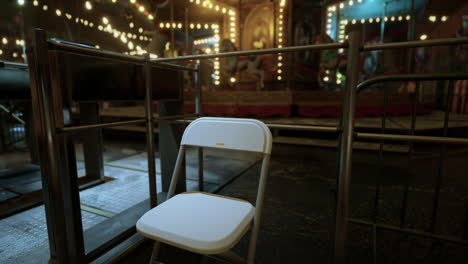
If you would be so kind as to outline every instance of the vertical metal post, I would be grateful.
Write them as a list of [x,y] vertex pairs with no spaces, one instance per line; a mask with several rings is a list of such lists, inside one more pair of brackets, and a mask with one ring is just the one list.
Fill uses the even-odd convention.
[[[104,180],[103,146],[102,129],[95,129],[97,130],[82,131],[83,145],[83,150],[86,174],[86,176],[91,178],[94,180]],[[96,124],[100,123],[99,108],[99,104],[96,102],[82,102],[79,104],[80,112],[80,125],[87,125]]]
[[[174,57],[175,51],[175,28],[173,27],[172,26],[170,31],[171,35],[171,53],[172,55],[170,56]],[[171,1],[170,4],[170,15],[171,25],[174,24],[174,1]]]
[[150,200],[150,205],[152,208],[157,206],[158,203],[157,198],[157,188],[156,171],[156,167],[154,145],[154,138],[153,101],[152,81],[151,72],[151,67],[150,58],[147,53],[145,56],[144,75],[145,73],[145,88],[146,92],[145,99],[145,106],[146,128],[146,142],[148,165],[149,188]]
[[384,43],[385,29],[385,25],[386,23],[384,17],[385,19],[386,14],[386,10],[388,3],[389,2],[384,2],[383,5],[383,13],[381,21],[380,38],[380,43]]
[[[201,87],[199,83],[199,79],[200,69],[199,64],[196,64],[195,67],[196,71],[194,71],[194,77],[195,99],[195,109],[196,115],[197,113],[200,118],[202,115],[202,92]],[[202,147],[198,147],[198,181],[198,187],[199,191],[203,191],[204,189],[204,158],[203,149]]]
[[[412,108],[411,125],[409,135],[414,135],[416,126],[417,108],[417,102],[419,95],[419,87],[420,83],[416,81],[415,88],[415,93],[411,95],[412,97]],[[404,228],[408,203],[409,185],[409,176],[406,179],[402,201],[402,206],[400,220],[400,226]],[[411,163],[413,155],[413,142],[408,142],[408,158],[407,163],[408,171],[412,170],[411,169]]]
[[[430,232],[435,232],[436,225],[437,221],[437,215],[439,204],[440,189],[441,189],[444,166],[444,162],[447,154],[447,148],[446,144],[442,144],[440,148],[440,154],[439,161],[438,174],[436,179],[435,192],[433,203],[432,214],[431,221],[429,229]],[[444,121],[443,134],[443,138],[448,136],[449,121],[451,105],[452,98],[454,86],[453,88],[453,81],[449,81],[448,90],[446,98],[445,106]]]
[[[383,155],[384,151],[384,144],[386,143],[381,139],[379,149],[379,159],[380,163],[381,175],[376,175],[375,180],[375,198],[374,203],[373,216],[372,216],[374,224],[378,223],[377,222],[377,218],[379,214],[379,208],[380,186],[380,176],[383,175],[384,169],[384,162],[383,164],[384,159]],[[383,102],[383,110],[381,122],[381,134],[385,134],[387,114],[388,102],[388,89],[383,88],[384,95]],[[372,225],[372,245],[373,263],[376,264],[377,262],[377,229],[376,225]]]
[[[416,24],[415,13],[415,0],[411,0],[411,8],[410,15],[411,13],[411,18],[409,22],[407,34],[407,41],[413,41],[414,39],[415,28]],[[413,58],[414,50],[415,49],[411,48],[407,50],[406,72],[408,73],[412,73],[413,72],[414,64],[414,60]]]
[[192,54],[189,51],[189,18],[189,14],[188,7],[185,7],[185,47],[186,55]]
[[[79,199],[77,185],[77,179],[71,179],[70,175],[66,170],[76,169],[73,163],[70,168],[64,164],[67,160],[66,155],[74,155],[70,141],[63,135],[57,135],[53,104],[54,94],[52,90],[52,83],[50,73],[49,58],[47,46],[46,35],[43,30],[35,30],[33,37],[33,56],[31,76],[32,103],[34,108],[36,132],[40,157],[42,184],[48,230],[51,262],[62,263],[84,263],[84,250],[83,237],[79,205]],[[63,151],[68,149],[68,154]],[[63,109],[59,109],[60,115]]]
[[356,89],[358,83],[359,73],[359,60],[362,37],[362,32],[358,25],[351,25],[349,28],[348,42],[349,40],[348,55],[346,89],[344,98],[342,123],[342,133],[340,137],[339,156],[339,164],[337,184],[338,190],[337,196],[334,244],[334,263],[339,264],[346,263],[346,247],[348,228],[349,200],[349,192],[351,180],[352,159],[354,126],[354,122]]
[[[295,68],[294,63],[294,53],[287,53],[286,55],[288,59],[288,75],[287,86],[287,90],[292,90],[295,84],[294,79],[294,72]],[[288,13],[288,40],[287,45],[289,46],[293,46],[293,36],[294,32],[293,25],[293,1],[290,1],[288,7],[287,5]]]

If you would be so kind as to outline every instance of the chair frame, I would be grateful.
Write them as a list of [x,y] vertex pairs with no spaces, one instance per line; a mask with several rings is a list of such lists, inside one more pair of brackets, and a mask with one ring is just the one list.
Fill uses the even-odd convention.
[[[258,187],[256,200],[254,208],[254,216],[252,220],[253,224],[251,228],[247,260],[239,256],[235,253],[231,251],[227,251],[216,255],[220,256],[234,263],[242,263],[253,264],[254,262],[260,224],[265,191],[269,168],[271,147],[263,152],[259,152],[255,151],[255,153],[262,153],[262,163]],[[196,145],[187,145],[182,142],[180,146],[173,174],[167,196],[167,200],[174,196],[175,191],[181,169],[183,168],[186,150],[186,146],[200,147],[200,149],[209,148]],[[150,263],[154,264],[159,263],[156,261],[161,242],[156,240],[155,241]],[[264,144],[271,144],[272,142],[270,130],[265,126],[269,134],[269,136],[265,139],[269,141]],[[224,148],[223,149],[234,151],[234,149]],[[196,120],[204,119],[203,117]]]

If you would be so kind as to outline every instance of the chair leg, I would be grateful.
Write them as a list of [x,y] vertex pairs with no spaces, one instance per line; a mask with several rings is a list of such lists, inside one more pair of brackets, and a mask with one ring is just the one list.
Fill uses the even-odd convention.
[[158,264],[159,262],[157,260],[158,254],[160,247],[161,242],[157,241],[155,241],[154,244],[151,257],[150,262],[150,264]]

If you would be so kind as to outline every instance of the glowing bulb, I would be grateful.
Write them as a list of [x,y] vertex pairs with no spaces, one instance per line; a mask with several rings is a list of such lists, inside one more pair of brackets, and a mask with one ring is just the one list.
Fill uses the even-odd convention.
[[387,22],[388,21],[388,17],[384,17],[384,21]]
[[47,11],[48,10],[48,6],[46,5],[44,5],[43,8],[44,11]]
[[190,28],[192,29],[196,26],[194,24],[190,24]]
[[329,77],[327,76],[326,75],[323,79],[324,82],[328,82],[329,81]]
[[277,73],[280,74],[282,73],[282,70],[280,69],[278,69]]
[[36,0],[34,0],[33,3],[34,6],[38,6],[39,4],[40,3]]
[[408,14],[406,17],[406,20],[410,20],[411,18],[410,14],[409,16]]
[[341,80],[337,80],[336,82],[337,84],[341,84],[343,82]]
[[277,79],[278,80],[282,80],[282,76],[278,76]]
[[103,23],[107,25],[109,22],[109,21],[107,17],[103,17],[102,20]]
[[373,21],[373,18],[369,18],[369,23],[373,23],[374,19]]
[[356,20],[354,18],[352,21],[352,24],[356,24]]
[[60,9],[56,9],[56,14],[57,16],[61,16],[62,13]]
[[436,22],[437,18],[436,16],[432,15],[433,16],[429,16],[429,20],[432,22]]
[[361,22],[363,25],[365,23],[365,19],[361,19],[360,23]]
[[136,0],[130,0],[131,3],[134,4],[136,3]]
[[395,21],[395,17],[393,15],[391,18],[391,21]]
[[182,28],[182,23],[180,23],[176,26],[180,29]]
[[9,43],[8,42],[7,38],[5,37],[2,38],[2,43],[5,44]]
[[340,9],[343,9],[344,7],[344,3],[340,3],[340,6],[339,4]]
[[3,50],[0,49],[0,55],[3,55]]
[[197,29],[200,29],[201,28],[201,24],[197,24]]
[[134,48],[134,44],[132,42],[128,42],[128,48],[131,50],[135,49]]
[[159,24],[160,28],[164,28],[164,23],[160,22],[162,23]]
[[170,23],[166,23],[166,28],[170,28],[171,27]]
[[130,28],[134,28],[134,23],[132,21],[129,25]]
[[140,27],[138,30],[139,33],[143,33],[143,28]]
[[19,0],[17,1],[18,5],[22,6],[23,4],[24,6],[25,1],[23,0]]
[[13,54],[14,59],[15,57],[16,59],[18,55],[15,51]]
[[446,16],[442,16],[441,19],[442,22],[446,22],[448,19],[448,17]]
[[141,6],[138,8],[139,11],[143,13],[145,11],[145,7],[143,5],[139,5]]
[[222,8],[222,13],[226,13],[226,8]]
[[127,43],[127,39],[123,33],[120,38],[123,43]]
[[429,37],[425,34],[424,34],[420,36],[420,40],[425,40]]
[[400,15],[398,18],[399,21],[402,21],[403,19],[402,15],[401,17]]
[[376,18],[375,22],[376,21],[378,24],[380,22],[380,18]]
[[87,10],[91,10],[93,7],[90,1],[86,1],[85,3],[85,7]]
[[235,83],[236,82],[236,78],[235,77],[231,77],[230,80],[231,83]]
[[349,3],[349,6],[353,6],[354,2],[353,1],[349,1],[348,5]]

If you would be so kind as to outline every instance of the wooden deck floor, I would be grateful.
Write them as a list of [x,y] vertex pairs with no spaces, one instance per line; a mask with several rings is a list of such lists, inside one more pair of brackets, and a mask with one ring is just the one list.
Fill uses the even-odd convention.
[[[338,126],[339,118],[319,118],[297,117],[273,117],[269,118],[257,118],[268,124],[284,124],[299,125],[322,126]],[[444,113],[441,111],[435,111],[430,114],[417,116],[416,126],[416,130],[431,130],[443,128]],[[144,115],[144,108],[136,106],[137,107],[112,107],[101,110],[101,116],[106,117],[133,118],[142,118]],[[409,130],[411,126],[411,116],[391,116],[387,118],[386,127],[391,130]],[[381,128],[381,118],[379,117],[356,118],[356,128],[369,129]],[[449,121],[449,128],[453,128],[468,127],[468,114],[450,114]],[[156,113],[154,117],[158,117]]]

